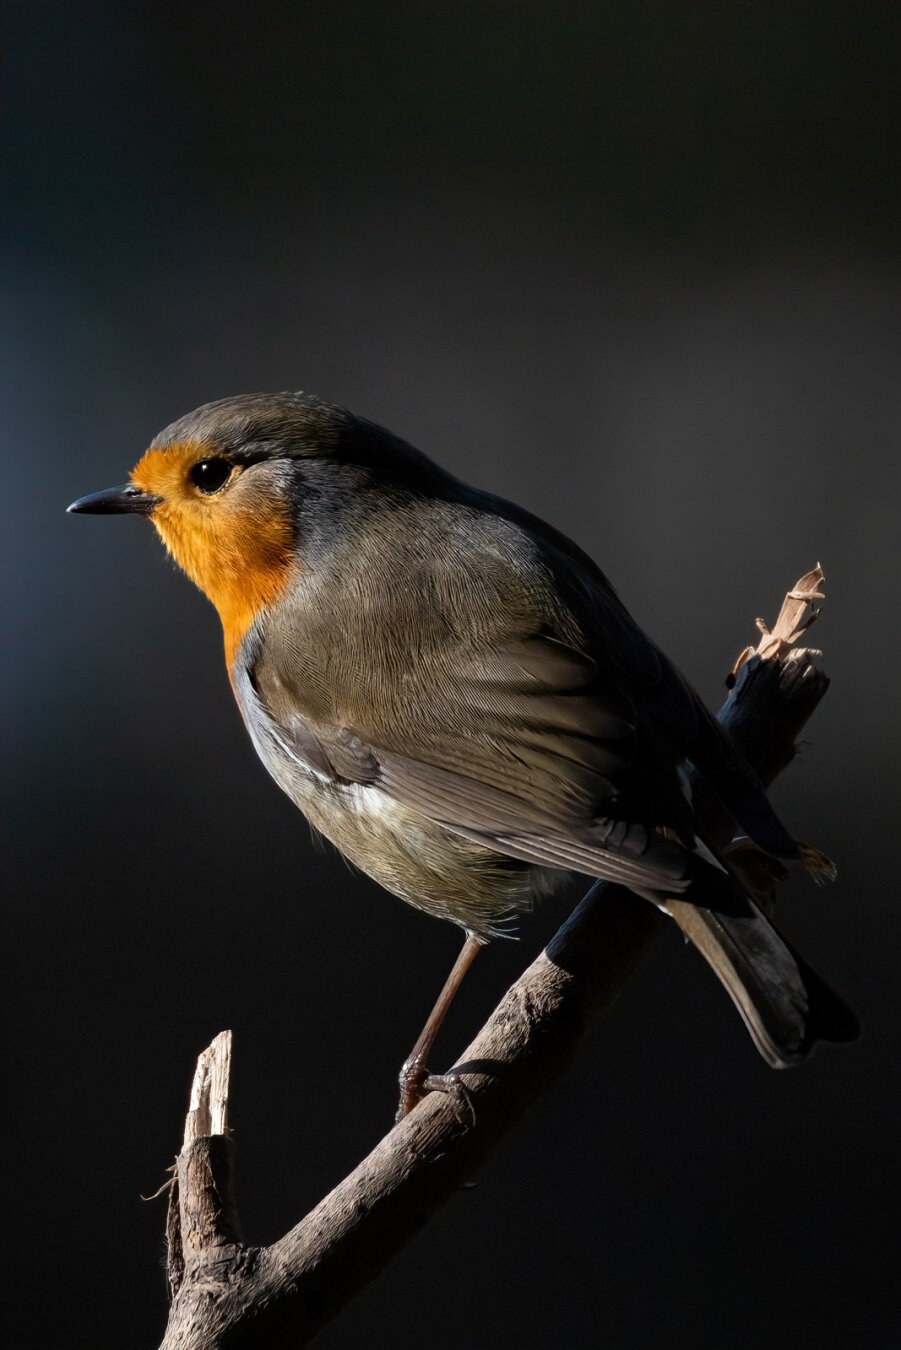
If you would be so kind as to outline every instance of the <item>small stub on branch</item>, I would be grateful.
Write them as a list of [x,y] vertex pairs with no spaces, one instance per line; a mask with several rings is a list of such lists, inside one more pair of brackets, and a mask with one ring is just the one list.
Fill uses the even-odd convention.
[[730,685],[746,662],[755,654],[763,660],[773,660],[783,655],[815,621],[820,611],[816,602],[825,598],[822,588],[825,578],[823,570],[819,562],[815,568],[800,578],[792,589],[787,592],[778,617],[771,630],[761,617],[755,621],[762,638],[756,647],[747,647],[740,655],[733,669]]
[[232,1046],[232,1032],[227,1030],[218,1034],[207,1049],[199,1056],[192,1085],[189,1109],[185,1122],[184,1147],[196,1139],[216,1135],[228,1135],[227,1115]]
[[[172,1301],[176,1299],[185,1281],[220,1249],[240,1243],[240,1227],[234,1197],[233,1170],[234,1144],[229,1136],[227,1116],[232,1045],[232,1032],[226,1030],[218,1034],[197,1060],[185,1124],[183,1146],[175,1165],[175,1173],[169,1196],[166,1226],[167,1268]],[[180,1347],[201,1342],[178,1339],[173,1343]]]

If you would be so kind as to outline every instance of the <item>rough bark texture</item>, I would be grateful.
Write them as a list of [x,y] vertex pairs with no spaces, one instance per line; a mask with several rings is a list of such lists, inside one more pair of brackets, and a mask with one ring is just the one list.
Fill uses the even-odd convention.
[[[264,1249],[242,1244],[234,1201],[234,1161],[225,1118],[230,1033],[222,1033],[199,1061],[184,1142],[171,1192],[167,1229],[172,1303],[162,1350],[253,1350],[303,1345],[354,1296],[460,1187],[506,1133],[567,1066],[589,1027],[612,1005],[668,919],[620,887],[596,884],[544,950],[510,989],[452,1071],[464,1080],[473,1109],[451,1097],[432,1094],[389,1132],[363,1162],[284,1237]],[[793,759],[797,737],[829,685],[815,652],[790,647],[814,616],[823,573],[817,567],[790,591],[772,633],[759,623],[764,641],[740,657],[733,687],[720,715],[766,782],[771,780]],[[724,844],[732,837],[733,824],[714,797],[698,784],[695,800],[707,824]]]

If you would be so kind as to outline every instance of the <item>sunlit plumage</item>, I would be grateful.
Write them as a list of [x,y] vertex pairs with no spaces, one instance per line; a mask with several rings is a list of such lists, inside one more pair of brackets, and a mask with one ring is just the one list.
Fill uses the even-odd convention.
[[316,827],[354,863],[401,898],[485,941],[572,872],[617,881],[663,907],[675,895],[716,913],[706,930],[705,955],[738,1002],[761,1054],[777,1067],[802,1060],[818,1038],[844,1040],[854,1034],[853,1016],[797,958],[739,884],[700,846],[683,770],[690,763],[718,794],[740,828],[767,855],[827,870],[821,854],[800,848],[777,818],[752,770],[683,678],[635,623],[597,566],[561,534],[516,506],[464,485],[389,432],[306,395],[241,396],[205,406],[161,432],[137,466],[129,490],[95,497],[75,509],[137,510],[148,515],[176,561],[213,601],[221,616],[231,683],[255,747],[275,779]]

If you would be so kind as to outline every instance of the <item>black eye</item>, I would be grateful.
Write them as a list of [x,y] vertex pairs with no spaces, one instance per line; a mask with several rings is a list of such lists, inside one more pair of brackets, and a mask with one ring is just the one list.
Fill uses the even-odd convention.
[[192,468],[189,475],[192,482],[200,491],[206,494],[212,494],[218,490],[224,485],[231,473],[231,466],[225,459],[217,457],[199,461]]

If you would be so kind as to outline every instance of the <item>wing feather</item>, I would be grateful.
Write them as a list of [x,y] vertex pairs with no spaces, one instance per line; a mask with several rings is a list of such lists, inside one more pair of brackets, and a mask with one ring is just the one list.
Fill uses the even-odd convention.
[[635,754],[635,716],[630,700],[612,683],[600,679],[595,661],[554,638],[535,635],[462,664],[452,681],[441,682],[427,721],[412,732],[406,725],[374,731],[291,717],[294,748],[319,769],[324,762],[337,780],[375,786],[396,802],[493,851],[531,863],[600,876],[639,888],[680,892],[687,884],[689,864],[685,851],[642,822],[617,815],[621,785]]

